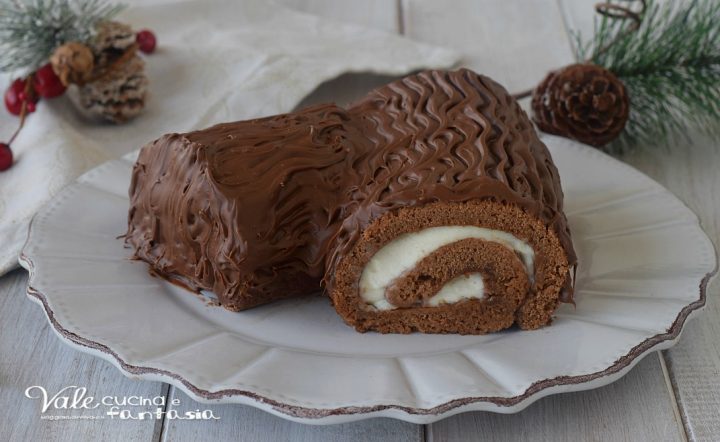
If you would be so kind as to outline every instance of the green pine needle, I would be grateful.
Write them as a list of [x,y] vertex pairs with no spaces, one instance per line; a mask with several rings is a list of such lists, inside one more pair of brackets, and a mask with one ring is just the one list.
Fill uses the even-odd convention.
[[622,137],[610,146],[622,149],[641,144],[661,143],[666,144],[682,139],[690,128],[716,135],[720,134],[720,2],[716,0],[666,1],[662,6],[653,0],[648,0],[640,28],[631,32],[632,21],[604,17],[596,22],[594,39],[586,45],[578,45],[577,60],[587,60],[611,70],[626,84],[630,98],[630,117]]
[[67,42],[74,41],[88,44],[94,36],[96,26],[99,21],[110,19],[125,7],[103,0],[0,0],[0,71],[7,72],[20,71],[31,72],[47,62],[54,49]]

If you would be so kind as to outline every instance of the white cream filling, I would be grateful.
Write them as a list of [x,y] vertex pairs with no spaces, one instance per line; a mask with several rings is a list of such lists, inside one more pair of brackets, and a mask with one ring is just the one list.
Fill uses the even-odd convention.
[[466,299],[480,299],[484,298],[484,284],[481,274],[477,273],[473,273],[466,275],[461,275],[447,282],[436,295],[428,299],[425,305],[431,307],[436,307],[443,304],[451,304]]
[[[521,258],[530,277],[534,274],[534,251],[530,245],[507,232],[474,226],[442,226],[426,228],[420,231],[403,234],[381,248],[366,265],[360,278],[359,287],[361,298],[367,303],[379,310],[389,310],[397,308],[386,300],[385,291],[392,282],[404,273],[416,267],[421,260],[443,246],[465,239],[475,238],[499,243],[516,252]],[[474,273],[467,277],[459,277],[450,281],[432,298],[427,301],[427,306],[434,306],[444,303],[451,303],[470,298],[482,298],[484,295],[482,277]]]

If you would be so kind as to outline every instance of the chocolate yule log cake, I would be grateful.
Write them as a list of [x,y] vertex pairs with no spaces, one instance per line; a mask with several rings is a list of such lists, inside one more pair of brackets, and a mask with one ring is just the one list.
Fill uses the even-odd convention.
[[545,145],[539,139],[525,113],[503,87],[486,77],[465,69],[453,72],[427,71],[401,79],[371,92],[360,102],[346,109],[329,104],[271,117],[219,125],[199,131],[166,135],[143,148],[133,170],[126,241],[134,247],[136,257],[148,262],[153,272],[195,289],[212,290],[226,309],[238,311],[279,299],[325,291],[340,316],[359,331],[481,334],[517,325],[524,330],[548,325],[559,302],[572,302],[571,268],[577,263],[565,215],[558,172]]

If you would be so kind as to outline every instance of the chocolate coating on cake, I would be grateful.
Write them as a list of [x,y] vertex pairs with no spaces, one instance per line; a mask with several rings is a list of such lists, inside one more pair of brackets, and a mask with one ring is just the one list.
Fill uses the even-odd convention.
[[325,267],[325,258],[332,234],[342,219],[348,171],[355,153],[367,150],[367,141],[352,122],[346,111],[333,105],[321,105],[295,113],[236,123],[221,124],[208,129],[182,135],[176,134],[166,135],[143,149],[134,168],[130,192],[131,204],[127,239],[135,248],[138,257],[149,262],[162,274],[180,276],[190,287],[214,290],[225,307],[238,310],[271,300],[319,291]]
[[[399,80],[370,93],[366,98],[346,110],[333,105],[320,105],[294,113],[241,122],[223,124],[187,134],[169,134],[143,148],[133,171],[127,241],[136,248],[136,256],[149,262],[157,272],[178,277],[192,287],[213,290],[225,306],[236,311],[276,299],[318,291],[323,279],[330,290],[338,261],[351,250],[364,228],[373,220],[390,211],[437,202],[464,202],[487,199],[517,206],[535,216],[556,233],[572,266],[576,260],[562,205],[563,196],[558,174],[547,149],[539,139],[526,115],[505,89],[490,79],[465,69],[453,72],[428,71]],[[570,291],[562,300],[572,301]]]

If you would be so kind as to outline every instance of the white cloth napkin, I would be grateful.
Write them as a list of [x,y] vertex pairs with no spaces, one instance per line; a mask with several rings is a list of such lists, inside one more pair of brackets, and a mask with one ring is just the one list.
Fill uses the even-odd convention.
[[[130,8],[119,18],[137,28],[151,28],[158,37],[158,51],[147,58],[146,71],[150,80],[151,97],[145,113],[130,124],[117,126],[89,121],[83,118],[65,98],[39,103],[37,112],[29,116],[26,125],[13,145],[16,162],[11,169],[0,174],[0,276],[17,265],[17,256],[26,237],[28,223],[35,212],[64,186],[88,169],[106,160],[123,155],[168,132],[182,132],[211,125],[220,122],[244,119],[289,111],[306,95],[323,82],[346,72],[369,72],[398,75],[426,67],[445,67],[456,63],[459,57],[450,51],[414,42],[396,35],[297,12],[268,2],[198,1],[171,2]],[[0,109],[0,138],[9,138],[18,120]],[[9,85],[9,78],[0,78],[2,84]]]

